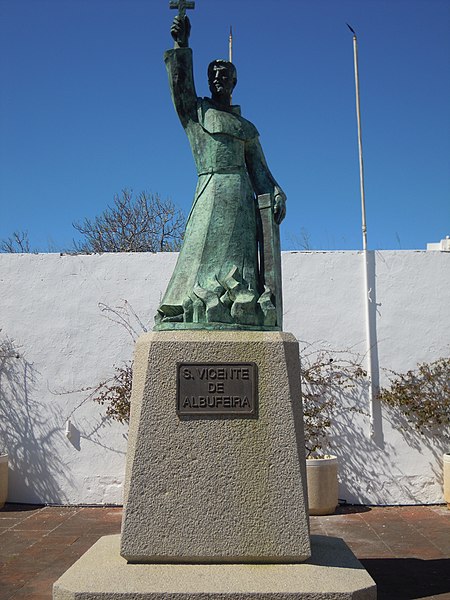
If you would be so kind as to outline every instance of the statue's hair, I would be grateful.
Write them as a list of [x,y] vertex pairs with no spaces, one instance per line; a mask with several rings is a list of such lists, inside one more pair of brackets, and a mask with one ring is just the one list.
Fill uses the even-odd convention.
[[235,65],[231,62],[227,60],[223,59],[216,59],[211,62],[208,66],[208,82],[210,79],[212,74],[212,70],[215,65],[225,66],[231,74],[233,83],[233,90],[236,85],[237,81],[237,71]]

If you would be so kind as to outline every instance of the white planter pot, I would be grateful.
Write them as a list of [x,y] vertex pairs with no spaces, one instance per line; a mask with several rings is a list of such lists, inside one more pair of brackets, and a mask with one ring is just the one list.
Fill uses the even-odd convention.
[[333,514],[338,504],[338,479],[337,475],[338,469],[338,462],[336,456],[331,456],[324,458],[306,459],[307,483],[309,511],[309,515],[322,515]]
[[8,493],[8,454],[0,455],[0,508],[2,508],[6,501]]
[[443,454],[443,470],[444,492],[444,498],[447,505],[450,510],[450,453]]

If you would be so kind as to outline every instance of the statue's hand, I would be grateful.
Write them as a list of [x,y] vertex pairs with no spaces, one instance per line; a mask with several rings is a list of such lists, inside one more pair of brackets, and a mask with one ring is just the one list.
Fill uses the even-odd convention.
[[279,225],[283,220],[286,214],[286,195],[281,190],[277,189],[275,190],[274,207],[274,218],[275,222]]
[[175,48],[183,48],[188,47],[189,43],[189,39],[191,28],[190,19],[186,16],[183,18],[177,15],[174,19],[172,24],[171,31],[172,38],[174,39],[175,44]]

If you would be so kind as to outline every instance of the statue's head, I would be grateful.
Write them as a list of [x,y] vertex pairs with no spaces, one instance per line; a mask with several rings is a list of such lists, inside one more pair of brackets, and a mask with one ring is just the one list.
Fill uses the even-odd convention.
[[208,81],[213,100],[221,102],[229,102],[234,88],[237,82],[237,72],[235,66],[229,61],[221,59],[218,59],[211,62],[208,67]]

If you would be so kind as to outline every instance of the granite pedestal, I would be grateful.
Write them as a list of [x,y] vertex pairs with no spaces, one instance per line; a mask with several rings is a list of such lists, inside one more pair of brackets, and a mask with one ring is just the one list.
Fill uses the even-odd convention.
[[[304,446],[302,424],[298,343],[292,334],[278,332],[208,331],[171,331],[145,334],[136,345],[131,418],[128,449],[124,516],[122,530],[121,555],[131,562],[301,562],[310,556],[309,532],[306,507]],[[177,366],[179,362],[214,366],[224,364],[256,364],[257,407],[254,416],[218,413],[181,416],[176,413],[177,385]],[[227,397],[229,381],[219,378],[220,372],[209,383],[223,382],[224,388],[220,398]],[[196,378],[198,369],[193,366],[191,376]],[[209,398],[218,396],[217,392],[211,392]]]
[[[376,598],[376,585],[341,539],[313,536],[312,553],[308,519],[298,343],[291,334],[276,332],[172,331],[146,334],[137,343],[134,366],[132,404],[121,536],[103,537],[54,584],[53,600],[253,600],[259,598],[269,600],[372,600]],[[180,377],[203,379],[205,365],[213,365],[208,381],[216,406],[227,407],[224,414],[214,409],[208,414],[194,409],[208,404],[201,387],[186,388]],[[246,391],[239,394],[226,379],[239,373],[256,386],[257,396],[250,401],[252,411],[228,411],[231,397],[240,399],[235,405],[245,406]],[[248,372],[226,370],[227,365],[247,365]],[[213,387],[221,379],[224,387]],[[247,380],[242,383],[243,390],[248,390]]]

